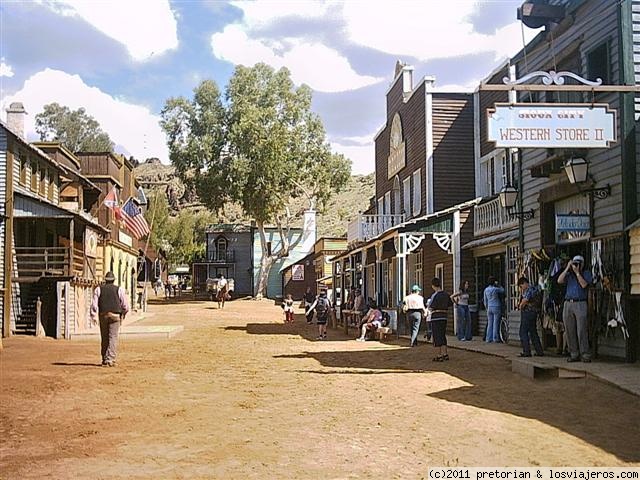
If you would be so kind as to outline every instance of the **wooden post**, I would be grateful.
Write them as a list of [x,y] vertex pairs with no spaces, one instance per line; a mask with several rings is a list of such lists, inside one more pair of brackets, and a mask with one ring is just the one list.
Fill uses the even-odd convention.
[[74,254],[74,220],[72,217],[70,220],[69,238],[70,236],[69,259],[69,276],[73,276]]
[[4,274],[4,303],[3,320],[2,337],[9,337],[11,333],[11,321],[12,287],[13,245],[13,218],[14,202],[13,193],[14,189],[13,180],[13,154],[7,150],[6,165],[6,191],[5,214],[5,237]]

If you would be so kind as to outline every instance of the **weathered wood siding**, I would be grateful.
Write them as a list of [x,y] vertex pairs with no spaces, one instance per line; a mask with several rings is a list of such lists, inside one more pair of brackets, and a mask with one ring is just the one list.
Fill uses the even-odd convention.
[[[473,98],[472,94],[434,93],[432,110],[434,151],[433,156],[433,167],[434,211],[439,211],[474,198],[475,193],[473,118]],[[426,203],[426,188],[423,188],[423,204]]]
[[[553,67],[552,50],[559,56],[562,52],[573,51],[580,57],[575,60],[582,66],[578,73],[587,78],[587,55],[591,50],[608,41],[610,64],[610,83],[619,83],[620,75],[618,49],[617,2],[588,1],[573,12],[575,19],[573,25],[563,32],[555,32],[552,43],[550,34],[534,49],[527,51],[528,71],[525,67],[524,60],[518,60],[517,68],[519,77],[536,70],[548,70]],[[585,157],[589,163],[589,171],[598,186],[610,185],[612,190],[609,199],[594,201],[593,220],[594,237],[610,235],[620,232],[623,224],[621,148],[619,141],[607,149],[590,149]],[[541,244],[541,218],[538,200],[540,191],[553,185],[568,184],[567,175],[558,175],[547,178],[531,178],[530,169],[547,158],[547,151],[543,149],[522,149],[523,173],[523,210],[535,209],[538,213],[534,219],[524,223],[524,234],[525,249],[539,248]],[[615,93],[604,93],[597,98],[598,102],[609,103],[611,107],[619,111],[619,95]],[[620,137],[619,120],[618,122],[618,139]]]
[[7,179],[6,175],[7,167],[7,152],[8,148],[7,139],[7,133],[5,129],[0,126],[0,287],[1,291],[0,298],[0,335],[3,330],[4,310],[4,289],[6,288],[4,280],[4,275],[5,247],[5,222],[4,217],[6,213],[5,209],[7,185]]
[[[436,265],[443,264],[444,269],[443,288],[450,294],[456,288],[453,284],[453,256],[442,250],[431,236],[427,234],[427,237],[423,240],[421,248],[423,249],[423,294],[426,300],[432,295],[431,281],[435,274]],[[453,333],[453,311],[449,308],[448,318],[449,320],[447,329],[449,333]]]
[[630,230],[629,238],[630,248],[630,259],[631,266],[630,270],[631,276],[631,295],[640,295],[640,227]]
[[[420,168],[421,172],[422,209],[420,213],[425,214],[426,199],[425,194],[426,141],[425,122],[425,86],[424,82],[417,86],[406,103],[403,101],[402,86],[401,78],[391,90],[387,97],[387,122],[385,127],[375,139],[376,191],[376,199],[384,196],[386,192],[392,191],[394,178],[388,178],[388,159],[390,151],[390,134],[393,117],[398,113],[401,119],[403,139],[406,151],[406,165],[398,174],[401,190],[401,203],[402,201],[402,184],[405,179],[412,176],[413,172]],[[413,181],[411,191],[411,199],[413,196]],[[399,210],[407,210],[404,205]]]
[[[480,157],[484,156],[496,149],[494,142],[487,141],[487,109],[493,108],[495,103],[501,103],[508,102],[508,92],[490,91],[483,90],[479,92],[479,102],[480,110],[479,114],[480,136]],[[508,76],[508,67],[505,66],[488,79],[486,83],[491,84],[503,84],[503,78]]]
[[[215,241],[219,236],[224,236],[228,242],[228,249],[233,250],[235,254],[235,260],[234,264],[235,271],[233,275],[235,288],[234,295],[240,295],[244,296],[253,294],[252,271],[253,267],[252,244],[252,231],[244,232],[213,232],[207,234],[207,250],[212,252],[215,247]],[[210,272],[209,276],[215,275],[215,272]]]
[[[640,85],[640,0],[632,0],[632,20],[633,42],[633,50],[634,72],[635,85]],[[636,93],[635,97],[636,145],[636,155],[640,157],[640,127],[638,122],[640,122],[640,93]],[[636,161],[636,165],[637,191],[640,192],[640,162]],[[640,195],[637,195],[637,211],[640,212]]]

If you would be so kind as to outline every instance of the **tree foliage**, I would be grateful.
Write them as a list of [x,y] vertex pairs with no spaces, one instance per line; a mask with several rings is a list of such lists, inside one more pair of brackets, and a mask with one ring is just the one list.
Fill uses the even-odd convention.
[[57,103],[52,103],[44,106],[44,110],[35,116],[35,128],[42,141],[59,141],[72,152],[100,152],[113,151],[114,145],[107,133],[103,131],[99,123],[82,108],[72,111],[68,106],[62,106]]
[[[287,231],[291,220],[298,212],[290,212],[288,206],[292,198],[307,197],[309,208],[323,207],[332,194],[346,184],[350,176],[350,162],[342,156],[331,152],[320,117],[311,111],[311,90],[306,86],[295,87],[286,68],[276,70],[264,64],[258,64],[253,67],[238,66],[228,84],[223,99],[217,85],[211,80],[204,81],[195,89],[193,99],[170,98],[163,109],[161,124],[167,135],[171,161],[184,182],[195,187],[201,202],[216,211],[231,200],[240,204],[245,214],[254,219],[261,235],[262,257],[259,291],[263,290],[270,267],[278,256],[287,256],[290,248]],[[264,232],[266,224],[275,224],[280,229],[282,249],[268,256]]]

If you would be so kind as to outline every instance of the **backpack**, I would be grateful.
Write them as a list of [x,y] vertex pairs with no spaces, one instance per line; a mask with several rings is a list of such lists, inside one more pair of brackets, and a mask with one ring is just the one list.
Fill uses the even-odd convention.
[[328,300],[324,297],[320,296],[322,297],[318,297],[318,298],[315,309],[318,316],[319,317],[324,316],[327,314],[328,310]]
[[382,325],[383,327],[387,327],[389,325],[390,321],[390,317],[389,313],[385,311],[381,311],[382,315]]
[[543,295],[543,294],[542,290],[538,287],[534,287],[535,291],[535,293],[531,300],[530,300],[528,304],[531,309],[538,313],[542,311]]

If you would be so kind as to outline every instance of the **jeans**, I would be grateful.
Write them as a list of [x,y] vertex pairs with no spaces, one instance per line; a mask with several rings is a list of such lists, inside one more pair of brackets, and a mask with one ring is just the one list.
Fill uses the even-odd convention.
[[457,305],[456,309],[457,311],[457,336],[458,340],[472,340],[472,325],[469,307],[468,305]]
[[567,302],[564,303],[563,312],[563,321],[565,328],[565,333],[567,337],[567,343],[571,357],[575,359],[581,357],[584,359],[590,359],[589,341],[588,334],[588,307],[586,301],[578,302]]
[[519,333],[524,355],[530,355],[531,353],[530,340],[533,345],[536,352],[539,356],[543,354],[543,350],[537,330],[537,312],[530,310],[521,311],[521,320]]
[[487,308],[487,330],[485,340],[487,342],[500,342],[500,334],[501,306],[490,307]]
[[422,319],[422,311],[408,311],[407,314],[407,319],[412,322],[411,346],[416,346],[418,342],[417,341],[418,336],[421,323]]

